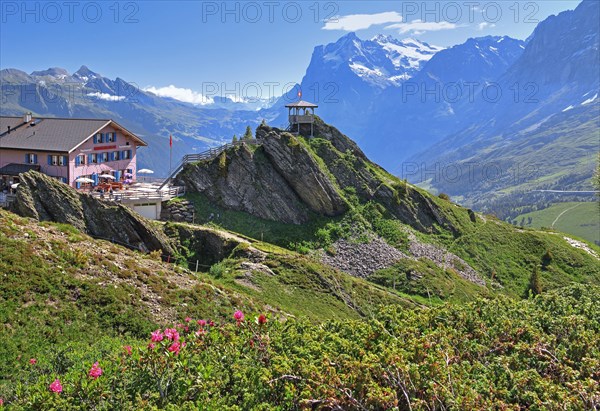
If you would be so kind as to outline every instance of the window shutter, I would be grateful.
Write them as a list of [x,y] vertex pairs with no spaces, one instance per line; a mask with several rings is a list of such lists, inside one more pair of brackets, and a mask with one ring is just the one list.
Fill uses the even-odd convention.
[[76,188],[79,189],[81,188],[81,183],[80,182],[76,182]]
[[33,154],[34,159],[33,163],[36,164],[38,164],[38,158],[37,154]]
[[75,158],[75,165],[78,166],[80,165],[80,157],[78,154]]
[[114,161],[114,152],[110,152],[109,155],[109,161]]
[[68,156],[63,156],[63,165],[66,165],[64,166],[68,165]]
[[118,181],[116,182],[120,181],[121,172],[119,171],[115,171],[115,181]]
[[93,143],[96,144],[97,144],[97,134],[95,134],[93,138]]
[[92,159],[93,154],[88,154],[88,164],[92,164],[93,162],[93,157]]
[[30,159],[29,154],[25,154],[25,161],[23,162],[27,163],[31,162],[28,160]]
[[132,157],[132,150],[127,150],[128,152],[128,159],[131,159]]
[[52,165],[52,156],[50,155],[48,155],[48,165]]

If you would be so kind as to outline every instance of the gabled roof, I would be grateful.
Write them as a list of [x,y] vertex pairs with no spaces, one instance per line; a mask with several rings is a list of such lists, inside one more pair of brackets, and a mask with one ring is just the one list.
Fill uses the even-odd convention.
[[[110,125],[133,139],[139,146],[148,146],[144,141],[111,119],[87,119],[34,117],[30,123],[24,123],[22,117],[2,117],[0,119],[0,149],[17,149],[43,151],[66,152],[71,152],[105,127]],[[8,134],[8,126],[12,128]]]
[[284,107],[291,107],[310,108],[316,108],[319,106],[318,105],[308,102],[301,100],[290,104],[288,104]]

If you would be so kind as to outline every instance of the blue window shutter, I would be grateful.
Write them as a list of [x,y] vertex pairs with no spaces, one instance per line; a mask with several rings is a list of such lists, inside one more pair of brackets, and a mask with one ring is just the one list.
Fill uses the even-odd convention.
[[81,188],[81,183],[80,182],[76,182],[76,188],[79,189]]
[[50,155],[48,155],[48,165],[52,165],[52,156]]
[[131,159],[132,157],[132,150],[128,150],[128,158]]
[[68,156],[63,156],[63,163],[65,166],[68,165]]
[[92,174],[92,178],[94,181],[94,186],[98,185],[98,175],[95,173]]
[[97,134],[95,134],[93,139],[93,143],[96,144],[97,144]]
[[78,166],[80,165],[80,157],[78,154],[75,158],[75,165]]
[[25,163],[29,163],[29,154],[25,154]]
[[96,155],[97,161],[98,164],[102,163],[102,155],[101,153],[97,153]]
[[37,154],[32,155],[34,156],[34,164],[38,164],[38,158]]
[[110,152],[109,155],[109,161],[114,161],[114,152]]
[[93,156],[92,154],[88,154],[88,164],[92,164],[93,160],[92,156]]
[[118,181],[116,182],[120,181],[121,176],[121,172],[119,171],[115,171],[115,181]]

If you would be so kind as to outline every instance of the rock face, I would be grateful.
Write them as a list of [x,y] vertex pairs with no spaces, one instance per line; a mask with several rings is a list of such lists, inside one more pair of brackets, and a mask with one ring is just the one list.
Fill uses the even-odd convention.
[[334,216],[342,214],[350,208],[349,193],[355,193],[361,201],[373,201],[382,205],[391,215],[423,232],[436,232],[443,229],[456,233],[456,229],[446,215],[427,194],[394,178],[377,165],[371,162],[353,141],[333,127],[324,123],[317,117],[314,126],[314,138],[299,136],[263,124],[256,129],[256,140],[260,145],[242,145],[225,151],[215,158],[187,165],[178,177],[178,183],[186,186],[188,191],[202,193],[212,202],[224,208],[247,212],[257,217],[287,223],[301,224],[307,222],[313,215]]
[[182,200],[178,197],[177,201],[162,202],[160,221],[169,221],[182,222],[193,223],[194,217],[194,204],[187,200]]
[[42,221],[50,221],[69,224],[92,236],[110,239],[116,242],[127,244],[145,251],[162,250],[164,254],[174,254],[174,250],[169,239],[158,229],[153,227],[151,223],[131,210],[121,205],[113,205],[96,199],[86,194],[79,193],[66,185],[46,175],[34,171],[30,171],[21,175],[14,205],[15,211],[22,216],[29,217]]

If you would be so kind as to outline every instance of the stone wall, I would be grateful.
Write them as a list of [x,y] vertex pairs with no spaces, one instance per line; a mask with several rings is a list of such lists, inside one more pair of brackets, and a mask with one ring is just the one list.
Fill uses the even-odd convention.
[[176,200],[178,201],[163,202],[160,217],[160,221],[167,221],[182,222],[193,223],[194,217],[194,204],[188,200]]

